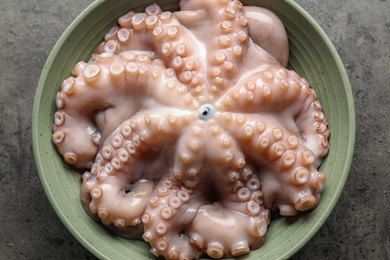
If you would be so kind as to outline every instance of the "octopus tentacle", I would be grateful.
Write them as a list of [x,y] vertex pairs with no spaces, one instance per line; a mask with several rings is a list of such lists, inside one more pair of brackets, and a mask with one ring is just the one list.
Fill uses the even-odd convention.
[[[236,85],[227,91],[223,97],[216,103],[216,107],[221,110],[248,113],[276,114],[282,117],[284,121],[289,122],[290,130],[303,136],[305,145],[315,153],[317,163],[317,167],[322,159],[328,152],[328,140],[330,132],[327,127],[327,122],[322,112],[322,108],[315,93],[310,87],[307,81],[294,72],[283,68],[272,66],[260,67],[260,71],[243,79]],[[290,121],[294,120],[298,129],[293,129],[295,128]]]
[[179,181],[173,175],[163,178],[157,186],[149,201],[142,219],[144,226],[145,233],[143,235],[143,239],[152,245],[151,252],[157,256],[163,256],[167,259],[196,259],[203,252],[189,244],[189,239],[184,232],[184,227],[188,225],[193,219],[201,203],[197,199],[197,192]]
[[[313,152],[305,146],[301,138],[291,133],[282,125],[279,122],[268,119],[267,122],[259,119],[258,116],[249,116],[247,117],[237,114],[226,113],[218,118],[219,123],[236,139],[244,143],[242,149],[248,154],[252,151],[257,151],[249,157],[258,168],[263,170],[258,174],[262,183],[265,202],[265,206],[269,208],[274,205],[280,209],[282,215],[285,214],[291,215],[296,213],[296,211],[303,211],[314,208],[318,203],[320,196],[320,192],[324,184],[325,178],[324,174],[316,170],[316,158]],[[242,127],[232,127],[232,121]]]
[[[164,62],[160,59],[156,59],[152,54],[138,51],[124,51],[117,55],[110,52],[106,52],[96,56],[96,59],[91,60],[91,64],[104,65],[109,66],[109,71],[111,77],[122,76],[121,80],[124,80],[124,88],[127,101],[131,98],[139,100],[148,99],[152,98],[161,105],[182,108],[190,108],[195,109],[198,105],[189,93],[188,88],[179,81],[175,72],[172,68],[165,66]],[[113,81],[110,86],[115,85],[115,88],[121,89],[121,85],[117,81]],[[175,100],[168,100],[165,98],[167,95],[172,97]],[[109,62],[105,59],[110,56]],[[99,87],[100,82],[94,85]]]
[[[206,90],[206,95],[209,97],[208,102],[211,102],[222,94],[224,90],[234,82],[240,70],[241,64],[246,62],[244,58],[248,49],[248,22],[243,13],[242,4],[238,1],[204,1],[206,0],[196,1],[193,0],[189,1],[180,1],[181,11],[176,14],[191,30],[201,42],[206,42],[210,43],[206,47],[206,51],[208,56],[207,65],[208,76],[207,81],[209,85]],[[212,39],[210,41],[210,35],[214,35]],[[208,30],[203,29],[207,26]]]
[[[212,204],[205,204],[200,207],[195,218],[189,227],[187,233],[190,238],[190,242],[193,246],[205,251],[211,258],[218,258],[234,256],[240,256],[248,253],[252,249],[258,248],[263,242],[263,238],[267,230],[269,218],[269,211],[260,206],[255,202],[251,200],[245,203],[247,208],[241,212],[228,207],[222,203],[216,202]],[[242,202],[236,203],[242,205]]]
[[[235,170],[239,170],[243,168],[246,164],[245,156],[240,148],[237,143],[232,136],[226,133],[225,129],[222,128],[221,125],[217,124],[216,120],[210,120],[207,124],[206,132],[208,139],[208,144],[205,149],[207,154],[207,159],[214,165],[219,165],[218,173],[222,169],[227,168]],[[219,176],[220,178],[223,176]]]
[[[257,113],[261,112],[274,113],[278,113],[288,108],[292,115],[294,116],[299,112],[306,100],[315,101],[316,98],[306,80],[298,76],[295,72],[277,66],[259,65],[255,71],[251,71],[249,75],[244,75],[234,86],[229,89],[221,99],[216,102],[217,106],[224,111],[232,111],[246,113]],[[297,107],[292,105],[298,103]]]
[[[262,243],[269,221],[269,211],[264,208],[262,194],[260,190],[261,186],[260,180],[255,176],[251,167],[247,166],[244,155],[240,150],[237,143],[230,136],[223,133],[223,129],[214,122],[207,122],[204,134],[208,136],[207,146],[204,147],[207,165],[212,165],[208,168],[204,168],[199,177],[203,185],[199,185],[195,188],[200,190],[204,201],[199,209],[195,218],[189,226],[186,233],[190,239],[190,243],[194,246],[204,251],[213,258],[217,258],[233,256],[239,256],[248,253],[250,249],[258,248]],[[225,230],[230,230],[229,234],[226,234]]]
[[[53,140],[67,163],[80,167],[91,167],[93,158],[101,144],[101,140],[105,140],[112,131],[122,122],[133,115],[142,108],[153,105],[184,107],[196,108],[198,105],[188,92],[187,88],[178,81],[174,72],[166,68],[160,60],[151,61],[147,56],[142,54],[138,55],[132,52],[125,52],[118,55],[110,53],[102,53],[88,64],[81,62],[76,65],[73,72],[77,77],[70,77],[63,82],[61,91],[57,95],[57,111],[54,116]],[[168,94],[173,99],[165,99]]]
[[176,145],[176,152],[174,160],[174,164],[172,168],[175,178],[180,180],[187,186],[193,188],[199,183],[199,176],[203,170],[203,162],[205,154],[204,148],[205,144],[203,143],[204,131],[204,122],[197,120],[190,125],[188,129],[179,139]]
[[151,252],[157,256],[161,255],[169,259],[191,259],[196,258],[203,252],[189,244],[189,239],[185,233],[185,228],[192,220],[195,216],[198,209],[202,203],[201,190],[196,189],[201,171],[201,164],[203,160],[203,143],[201,142],[203,134],[203,124],[197,120],[193,122],[189,125],[185,134],[180,137],[176,145],[175,157],[172,167],[172,172],[161,180],[150,199],[142,219],[145,227],[144,240],[150,243],[152,247]]
[[[126,46],[128,50],[144,50],[153,52],[153,46],[147,44],[146,37],[143,35],[134,35],[135,32],[141,30],[145,27],[152,29],[151,27],[155,26],[158,19],[162,12],[161,8],[156,4],[152,4],[145,8],[145,13],[137,13],[130,11],[124,15],[118,18],[117,25],[112,27],[110,31],[105,35],[104,40],[98,47],[95,53],[112,52],[117,53],[121,51],[121,47]],[[147,21],[145,21],[145,17],[149,17]]]
[[104,173],[96,176],[88,172],[83,174],[83,202],[88,213],[95,215],[106,225],[112,225],[118,230],[124,230],[138,226],[141,222],[140,218],[146,206],[146,203],[154,188],[154,183],[148,180],[142,179],[130,185],[128,184],[129,187],[124,187],[124,183],[129,183],[128,176],[124,173],[118,173],[113,177],[108,176]]
[[297,125],[301,131],[301,132],[304,137],[304,145],[314,153],[316,160],[315,166],[317,167],[321,164],[323,158],[328,154],[329,148],[328,140],[330,136],[330,132],[328,128],[328,123],[323,113],[321,105],[318,100],[314,100],[316,101],[306,103],[304,108],[302,112],[296,119]]
[[[95,164],[92,166],[91,171],[84,174],[82,191],[84,203],[89,203],[88,208],[92,214],[97,214],[104,224],[112,224],[119,228],[124,228],[140,224],[140,218],[144,211],[148,200],[154,188],[153,181],[162,177],[168,170],[169,164],[157,165],[151,165],[149,157],[154,154],[146,153],[152,149],[161,149],[162,145],[167,146],[179,134],[179,130],[186,125],[191,118],[191,113],[184,114],[181,110],[179,114],[174,110],[158,111],[153,111],[153,117],[148,113],[140,114],[124,122],[107,140],[97,155]],[[172,124],[172,118],[176,121]],[[157,152],[156,157],[161,155]]]
[[[119,26],[114,26],[109,33],[109,37],[105,36],[105,41],[97,48],[96,53],[109,52],[119,52],[129,50],[153,50],[157,58],[166,61],[166,66],[171,68],[175,71],[180,82],[194,88],[201,85],[205,82],[204,75],[204,65],[200,58],[206,55],[199,47],[196,39],[177,19],[171,12],[148,12],[148,7],[145,13],[135,13],[131,12],[123,16],[118,19]],[[155,4],[153,8],[160,10]]]

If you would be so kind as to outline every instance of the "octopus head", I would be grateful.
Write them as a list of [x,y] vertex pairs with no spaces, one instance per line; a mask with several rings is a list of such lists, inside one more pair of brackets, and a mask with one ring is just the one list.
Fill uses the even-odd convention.
[[[232,0],[180,0],[179,4],[182,11],[187,11],[206,10],[215,9],[215,6],[221,6],[226,5],[229,1],[233,2]],[[234,2],[238,2],[239,1],[234,1]]]

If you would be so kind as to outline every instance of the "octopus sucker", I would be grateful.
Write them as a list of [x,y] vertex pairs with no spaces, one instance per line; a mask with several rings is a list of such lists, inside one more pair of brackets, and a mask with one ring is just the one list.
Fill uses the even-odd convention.
[[283,25],[276,15],[264,8],[243,6],[238,0],[181,0],[180,11],[172,12],[162,10],[157,4],[147,6],[144,12],[138,13],[131,11],[118,18],[117,23],[106,34],[89,60],[78,62],[71,71],[72,75],[63,81],[55,100],[56,111],[53,116],[52,140],[66,163],[85,170],[82,175],[81,202],[87,214],[126,237],[142,239],[151,245],[150,252],[156,256],[168,259],[198,259],[203,253],[215,259],[245,255],[264,244],[271,219],[271,211],[279,211],[281,216],[294,216],[301,212],[315,209],[325,188],[326,174],[318,169],[329,150],[330,130],[318,97],[309,82],[293,71],[285,68],[288,61],[288,39]]

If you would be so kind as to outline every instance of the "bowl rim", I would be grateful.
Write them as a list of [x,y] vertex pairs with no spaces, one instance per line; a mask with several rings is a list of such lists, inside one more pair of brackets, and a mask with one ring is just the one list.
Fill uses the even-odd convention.
[[[44,175],[44,166],[40,158],[39,132],[37,124],[40,112],[40,105],[45,84],[44,84],[56,55],[65,43],[68,37],[78,26],[82,25],[83,20],[100,5],[106,0],[95,0],[78,15],[65,30],[56,43],[50,53],[45,63],[37,84],[32,113],[32,139],[33,151],[36,168],[47,198],[61,221],[75,238],[89,251],[97,257],[106,259],[106,255],[99,251],[96,246],[92,244],[81,235],[62,211],[61,207],[56,200],[51,194],[49,187],[50,185]],[[340,177],[338,185],[344,187],[349,174],[352,162],[354,150],[356,134],[356,127],[355,110],[352,91],[347,73],[340,57],[337,51],[324,31],[311,15],[293,0],[283,0],[289,5],[305,19],[318,33],[321,39],[330,52],[340,74],[344,88],[348,110],[348,118],[350,119],[348,127],[349,133],[348,151],[352,151],[345,158],[344,172],[347,172]],[[329,214],[322,215],[318,220],[318,224],[313,226],[299,242],[299,243],[284,252],[280,258],[288,258],[292,256],[302,248],[314,235],[323,225],[333,210],[338,201],[343,189],[337,189],[330,200],[326,209]]]

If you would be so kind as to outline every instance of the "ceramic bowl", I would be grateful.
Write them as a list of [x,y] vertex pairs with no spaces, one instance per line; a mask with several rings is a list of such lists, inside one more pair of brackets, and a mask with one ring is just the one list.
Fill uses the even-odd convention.
[[[115,23],[118,17],[130,10],[143,11],[145,7],[154,2],[142,0],[121,0],[109,1],[99,0],[94,2],[80,14],[66,30],[53,49],[43,69],[36,92],[33,113],[33,146],[37,169],[47,196],[62,222],[83,246],[99,258],[106,259],[148,259],[153,257],[149,252],[149,245],[142,241],[127,240],[110,232],[102,225],[93,221],[83,210],[79,199],[81,180],[77,171],[64,163],[51,141],[51,127],[53,115],[55,111],[55,97],[62,81],[68,77],[73,66],[80,60],[87,60],[91,53],[102,40],[103,36]],[[315,210],[306,214],[302,214],[292,224],[283,217],[272,221],[263,246],[247,255],[243,259],[284,259],[291,256],[307,243],[323,224],[331,213],[340,196],[349,172],[354,147],[355,131],[354,105],[348,78],[342,63],[334,47],[324,32],[308,13],[291,0],[252,0],[242,2],[246,5],[255,5],[269,8],[279,16],[287,29],[290,42],[290,56],[289,67],[295,70],[309,81],[318,95],[329,123],[331,134],[330,145],[331,151],[319,169],[327,174],[327,181],[321,202]],[[178,8],[178,1],[170,0],[166,1],[157,1],[164,10],[174,10]]]

